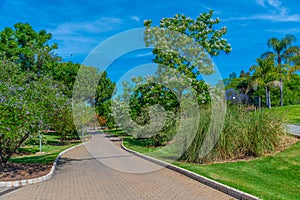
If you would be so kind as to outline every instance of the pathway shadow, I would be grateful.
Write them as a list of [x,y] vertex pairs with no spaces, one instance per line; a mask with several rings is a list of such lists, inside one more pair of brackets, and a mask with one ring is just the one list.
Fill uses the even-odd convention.
[[131,157],[135,155],[118,155],[116,156],[112,156],[98,157],[82,158],[77,159],[75,158],[69,158],[63,157],[65,158],[60,158],[59,163],[58,161],[57,169],[58,169],[64,165],[69,164],[71,164],[71,162],[77,162],[93,160],[111,159],[115,158],[118,158]]

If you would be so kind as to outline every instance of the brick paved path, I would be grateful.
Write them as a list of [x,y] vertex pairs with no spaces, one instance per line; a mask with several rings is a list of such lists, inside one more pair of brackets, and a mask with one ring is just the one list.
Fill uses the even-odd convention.
[[[206,200],[211,199],[218,200],[216,199],[228,200],[233,198],[219,191],[213,189],[173,171],[161,167],[126,152],[117,145],[112,144],[101,134],[97,134],[92,141],[84,146],[81,146],[70,151],[63,156],[60,162],[53,178],[45,182],[33,185],[22,187],[1,197],[0,198],[9,200],[13,199],[18,200],[26,199],[31,200],[37,199],[70,200],[84,199],[89,200],[97,199],[102,200],[110,199],[115,200],[150,200],[154,199],[161,200],[176,199],[185,200],[192,199],[190,200],[201,199]],[[125,171],[134,171],[139,172],[148,171],[153,169],[160,169],[147,173],[126,173]],[[113,168],[109,167],[112,163]],[[117,168],[123,170],[114,170]]]

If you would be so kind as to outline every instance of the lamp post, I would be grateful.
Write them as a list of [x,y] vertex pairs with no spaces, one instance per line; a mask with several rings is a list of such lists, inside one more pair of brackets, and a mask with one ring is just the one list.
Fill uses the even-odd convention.
[[39,134],[39,150],[41,154],[42,152],[42,136],[40,132]]

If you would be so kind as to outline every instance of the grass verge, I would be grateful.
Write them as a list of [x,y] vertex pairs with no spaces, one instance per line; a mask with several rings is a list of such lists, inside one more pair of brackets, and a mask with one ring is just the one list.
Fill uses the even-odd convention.
[[300,142],[297,142],[296,144],[282,152],[275,155],[258,158],[250,161],[243,161],[224,163],[206,165],[202,165],[190,163],[178,162],[172,163],[178,166],[212,179],[241,190],[257,196],[263,199],[279,199],[283,200],[294,199],[300,199]]
[[43,140],[47,143],[42,145],[42,150],[45,154],[35,154],[40,151],[39,150],[39,145],[33,144],[28,144],[18,149],[19,154],[17,154],[14,157],[10,158],[9,162],[15,163],[28,164],[52,164],[56,158],[59,154],[61,152],[67,149],[80,143],[80,141],[66,142],[61,142],[58,137],[55,133],[48,133],[43,135]]
[[270,110],[275,110],[277,112],[281,113],[284,118],[284,122],[287,123],[292,124],[296,124],[300,125],[300,105],[290,105],[292,106],[275,107],[274,107]]

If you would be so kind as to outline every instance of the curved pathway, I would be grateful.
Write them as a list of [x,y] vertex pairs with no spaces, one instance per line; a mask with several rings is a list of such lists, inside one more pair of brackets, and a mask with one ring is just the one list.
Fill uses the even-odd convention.
[[286,129],[288,133],[295,135],[300,136],[300,125],[286,124],[284,124],[284,126]]
[[[130,200],[173,199],[193,199],[191,200],[200,199],[207,200],[211,199],[218,200],[216,199],[228,200],[233,198],[221,192],[200,183],[180,174],[142,159],[125,151],[120,148],[120,142],[115,138],[108,138],[101,134],[95,134],[92,141],[82,146],[76,148],[63,155],[58,165],[53,178],[44,182],[19,188],[1,197],[8,200],[14,199],[19,200],[47,199],[48,200],[86,199],[113,200]],[[137,173],[127,173],[129,172],[139,172]]]

